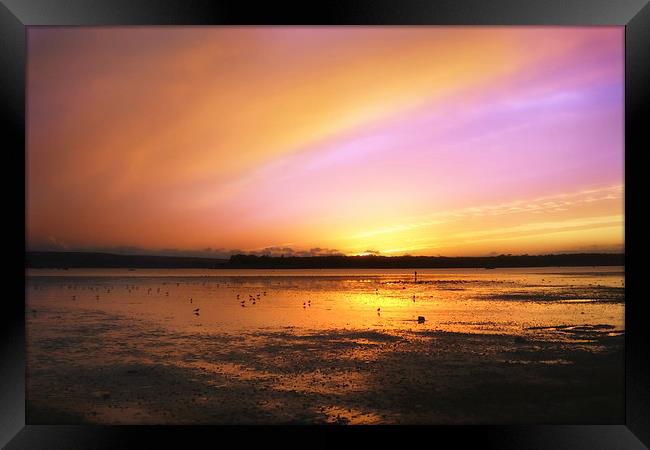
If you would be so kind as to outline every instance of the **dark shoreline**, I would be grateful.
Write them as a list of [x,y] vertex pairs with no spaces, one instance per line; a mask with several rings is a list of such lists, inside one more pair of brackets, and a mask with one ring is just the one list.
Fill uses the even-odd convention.
[[391,257],[371,255],[365,256],[346,256],[340,255],[301,257],[295,257],[244,255],[234,255],[227,259],[192,257],[143,255],[125,255],[105,253],[73,252],[25,252],[25,268],[48,268],[57,269],[80,268],[171,268],[221,269],[394,269],[443,268],[482,268],[486,269],[501,268],[605,266],[625,266],[625,254],[593,253],[538,255],[507,255],[480,257],[455,257],[401,256]]

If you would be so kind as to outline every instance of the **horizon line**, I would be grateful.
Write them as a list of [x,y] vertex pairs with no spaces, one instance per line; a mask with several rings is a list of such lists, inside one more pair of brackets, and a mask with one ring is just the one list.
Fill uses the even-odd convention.
[[487,258],[510,257],[538,257],[561,256],[568,255],[572,256],[589,255],[625,255],[625,251],[564,252],[544,253],[532,254],[527,253],[519,254],[506,253],[479,255],[460,255],[454,256],[440,255],[413,255],[409,254],[399,255],[386,255],[378,253],[347,254],[339,253],[316,255],[297,255],[293,254],[283,255],[262,254],[253,252],[243,252],[233,253],[227,256],[219,257],[188,255],[181,255],[135,253],[116,253],[108,251],[64,250],[26,250],[25,254],[34,253],[75,254],[88,254],[133,257],[148,257],[181,258],[227,260],[235,256],[259,257],[274,258],[297,258],[301,259],[316,258],[342,257],[351,258],[366,257],[393,258]]

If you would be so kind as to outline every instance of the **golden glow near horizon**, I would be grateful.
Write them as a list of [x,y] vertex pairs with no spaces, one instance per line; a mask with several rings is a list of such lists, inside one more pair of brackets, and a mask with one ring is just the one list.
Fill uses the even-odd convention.
[[334,251],[347,253],[474,255],[496,253],[543,253],[573,251],[622,251],[624,243],[623,178],[623,27],[247,27],[55,28],[41,27],[28,30],[27,228],[29,249],[112,249],[130,247],[151,251],[173,249],[228,255],[230,251],[316,254]]

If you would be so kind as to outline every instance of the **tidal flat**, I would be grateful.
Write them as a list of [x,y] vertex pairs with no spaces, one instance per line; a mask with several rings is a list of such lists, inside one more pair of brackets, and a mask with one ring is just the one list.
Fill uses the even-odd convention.
[[29,270],[26,287],[27,363],[26,390],[28,423],[169,424],[396,424],[621,423],[624,419],[624,269],[620,267],[519,269],[417,269],[418,276],[407,270],[153,270],[141,269]]

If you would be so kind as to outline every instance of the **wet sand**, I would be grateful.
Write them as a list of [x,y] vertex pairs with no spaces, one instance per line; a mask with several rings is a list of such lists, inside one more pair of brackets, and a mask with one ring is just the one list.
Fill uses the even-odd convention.
[[[250,288],[264,293],[256,280],[165,280],[166,286],[176,286],[170,297],[163,292],[159,302],[181,303],[187,318],[164,321],[178,310],[160,307],[162,314],[129,313],[123,308],[153,308],[155,301],[141,298],[155,280],[119,283],[140,288],[126,288],[121,307],[107,300],[107,285],[100,292],[97,279],[83,281],[57,278],[32,280],[27,312],[27,422],[34,424],[59,423],[162,424],[395,424],[622,423],[624,419],[624,330],[617,318],[623,307],[620,275],[595,275],[573,274],[565,270],[555,278],[547,271],[529,278],[490,275],[495,283],[467,290],[483,274],[446,278],[433,275],[417,286],[406,279],[366,278],[349,283],[347,277],[326,289],[328,280],[309,280],[309,290],[318,285],[337,300],[329,304],[327,295],[313,296],[313,306],[302,306],[307,281],[285,280],[275,287],[266,280],[267,295],[251,301],[247,292],[244,309],[232,293]],[[250,323],[219,322],[216,317],[247,313],[265,302],[275,304]],[[352,306],[340,299],[352,294],[359,311],[325,323],[316,310],[341,312]],[[211,282],[215,290],[203,297],[192,297],[192,305],[181,290],[184,283],[206,293]],[[207,305],[226,295],[231,306],[210,310]],[[532,310],[538,315],[548,310],[547,317],[531,321],[524,311]],[[261,317],[285,315],[285,322],[264,322]],[[188,307],[200,304],[202,315],[192,315]],[[428,316],[424,324],[416,323],[419,312]],[[111,280],[113,292],[119,291],[117,280]],[[537,282],[552,279],[551,287]],[[462,305],[470,311],[465,315],[459,312]],[[491,292],[500,299],[484,299]],[[500,308],[513,312],[508,318]],[[300,293],[294,300],[289,291]],[[539,294],[532,302],[531,291]],[[305,316],[312,307],[313,317]]]

